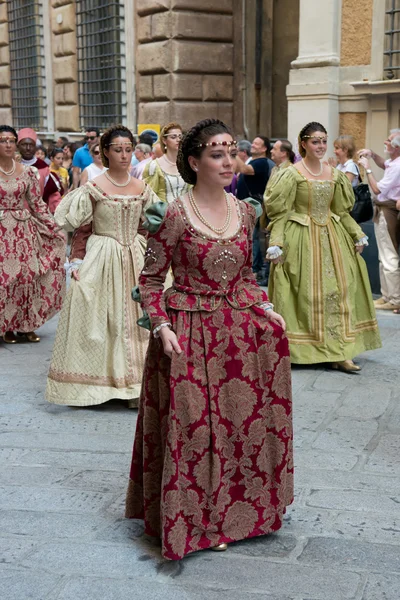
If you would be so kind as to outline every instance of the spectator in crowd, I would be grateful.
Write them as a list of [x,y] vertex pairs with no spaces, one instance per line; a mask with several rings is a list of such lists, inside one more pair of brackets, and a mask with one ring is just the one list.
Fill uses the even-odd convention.
[[[400,222],[399,218],[400,202],[400,129],[391,130],[385,143],[385,149],[390,158],[386,160],[369,149],[363,149],[359,151],[359,164],[365,168],[369,184],[376,197],[375,201],[376,213],[374,218],[375,232],[378,248],[379,258],[381,291],[382,297],[375,301],[375,308],[382,310],[392,310],[400,315],[400,259],[399,255],[400,233]],[[384,170],[384,174],[381,180],[377,181],[371,171],[369,159],[373,159],[377,166]]]
[[237,145],[238,151],[238,157],[246,164],[248,164],[251,160],[252,156],[251,155],[251,142],[247,140],[240,140]]
[[284,139],[280,140],[280,139],[273,144],[271,151],[271,158],[275,165],[273,172],[281,168],[285,168],[289,166],[295,162],[295,154],[292,145],[288,140]]
[[139,135],[139,143],[142,144],[146,144],[152,147],[154,140],[151,134],[147,133],[143,133]]
[[56,140],[55,145],[55,147],[59,148],[63,148],[65,144],[67,144],[69,141],[67,137],[61,136]]
[[46,154],[46,152],[43,146],[42,145],[38,147],[35,153],[35,157],[45,162],[47,157]]
[[84,169],[93,162],[93,158],[90,152],[91,147],[99,144],[100,132],[98,128],[87,128],[85,138],[86,142],[84,146],[76,150],[72,161],[73,175],[73,182],[72,189],[79,187],[81,174]]
[[139,179],[143,179],[143,172],[146,166],[152,159],[152,150],[150,145],[142,143],[139,143],[136,147],[134,153],[138,161],[139,161],[137,165],[131,168],[131,175]]
[[153,146],[152,151],[152,156],[154,159],[159,158],[160,158],[164,155],[163,154],[162,148],[160,142],[156,142]]
[[[256,200],[263,206],[263,196],[274,164],[270,159],[270,141],[268,137],[264,136],[256,136],[251,145],[251,160],[247,164],[238,157],[237,162],[239,175],[237,189],[237,197],[242,200],[246,198],[250,197]],[[253,235],[253,272],[256,272],[258,280],[263,280],[264,276],[262,272],[264,264],[260,243],[260,223],[258,218]]]
[[75,143],[68,142],[68,143],[64,145],[63,150],[63,167],[68,171],[69,179],[69,188],[72,184],[72,162],[74,154],[77,148]]
[[35,154],[37,150],[37,134],[32,128],[24,128],[19,131],[17,147],[21,157],[21,164],[34,167],[38,170],[39,176],[39,184],[42,196],[44,201],[47,202],[48,197],[53,193],[58,191],[58,185],[54,182],[53,178],[49,178],[50,169],[46,162],[36,157]]
[[63,190],[63,194],[67,192],[69,187],[69,180],[68,171],[63,166],[64,153],[62,148],[56,146],[51,153],[51,158],[50,171],[57,174],[61,182]]
[[353,187],[357,186],[360,182],[360,172],[353,158],[356,152],[355,142],[353,137],[349,135],[340,135],[334,142],[334,151],[337,161],[336,168],[343,172],[349,180]]
[[103,173],[107,170],[103,163],[101,158],[100,145],[98,144],[91,147],[90,152],[93,159],[93,163],[92,163],[85,168],[81,176],[81,186],[92,180]]

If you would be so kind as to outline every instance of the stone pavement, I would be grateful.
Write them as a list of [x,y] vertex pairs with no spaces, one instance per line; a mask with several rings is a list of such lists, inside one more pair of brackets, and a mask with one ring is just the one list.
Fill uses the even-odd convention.
[[295,429],[296,499],[279,534],[234,544],[224,553],[200,552],[179,562],[162,561],[157,547],[142,539],[142,524],[122,519],[136,413],[117,402],[85,410],[48,405],[43,395],[56,323],[55,318],[39,331],[43,341],[37,345],[0,346],[0,597],[4,600],[219,600],[222,596],[234,600],[400,600],[400,318],[391,314],[380,316],[384,349],[361,356],[362,374],[348,375],[321,368],[293,368]]

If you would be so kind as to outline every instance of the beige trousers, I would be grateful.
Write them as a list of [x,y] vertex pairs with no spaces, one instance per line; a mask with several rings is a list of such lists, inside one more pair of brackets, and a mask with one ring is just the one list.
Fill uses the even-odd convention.
[[393,242],[393,236],[390,235],[388,224],[384,210],[379,210],[374,221],[375,232],[379,255],[379,264],[381,291],[382,297],[388,302],[400,306],[400,260],[397,247],[396,249]]

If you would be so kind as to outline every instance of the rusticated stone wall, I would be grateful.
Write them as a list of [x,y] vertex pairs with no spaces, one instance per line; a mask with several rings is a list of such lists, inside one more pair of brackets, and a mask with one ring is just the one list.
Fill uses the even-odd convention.
[[136,26],[138,44],[136,61],[137,73],[138,122],[164,124],[170,121],[177,121],[187,128],[201,118],[214,117],[221,118],[228,124],[233,125],[234,71],[234,34],[233,11],[234,0],[136,0],[137,13]]
[[345,113],[340,113],[339,130],[341,135],[352,135],[354,138],[357,150],[358,149],[364,148],[366,144],[366,122],[367,114],[364,112],[349,112]]
[[[341,40],[341,58],[340,62],[341,66],[368,65],[371,61],[372,31],[373,7],[373,0],[358,0],[358,3],[353,0],[342,0]],[[382,0],[382,12],[384,9],[384,0]]]
[[53,57],[54,101],[55,129],[59,131],[79,131],[78,87],[76,25],[75,4],[73,0],[52,0],[51,21],[52,35]]
[[5,0],[0,0],[0,124],[12,124],[11,103],[11,80],[10,65],[9,42],[8,25],[7,6]]

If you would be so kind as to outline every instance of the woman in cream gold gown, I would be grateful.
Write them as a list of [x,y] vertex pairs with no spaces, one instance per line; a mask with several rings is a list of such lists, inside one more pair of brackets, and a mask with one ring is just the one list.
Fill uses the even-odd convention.
[[141,315],[140,307],[131,300],[131,290],[135,286],[144,263],[145,238],[137,232],[144,218],[144,211],[158,199],[148,186],[128,174],[133,148],[133,138],[131,132],[123,126],[118,126],[105,132],[101,138],[100,145],[103,162],[109,170],[66,196],[58,206],[55,216],[58,224],[72,230],[91,225],[91,234],[87,241],[83,261],[76,258],[73,248],[69,266],[73,275],[71,286],[61,312],[47,384],[46,397],[49,402],[77,406],[99,405],[113,398],[124,399],[134,406],[140,393],[145,354],[148,342],[148,333],[135,323]]
[[269,282],[269,295],[277,310],[286,320],[292,362],[302,364],[330,362],[333,368],[348,372],[361,370],[352,360],[359,353],[381,347],[380,339],[366,266],[360,255],[367,242],[367,237],[349,213],[355,203],[351,185],[345,174],[321,162],[326,152],[327,144],[327,132],[320,123],[310,123],[301,130],[299,137],[299,149],[303,158],[301,162],[278,173],[265,193],[265,207],[269,218],[270,242],[266,257],[273,262]]

